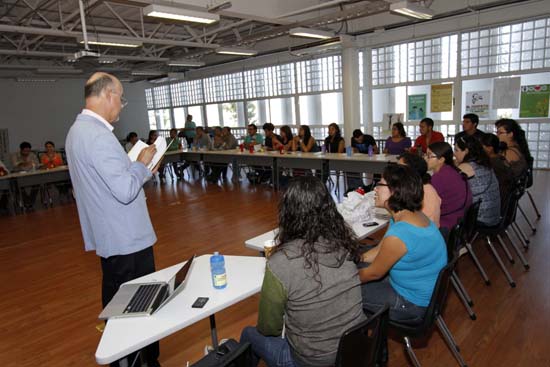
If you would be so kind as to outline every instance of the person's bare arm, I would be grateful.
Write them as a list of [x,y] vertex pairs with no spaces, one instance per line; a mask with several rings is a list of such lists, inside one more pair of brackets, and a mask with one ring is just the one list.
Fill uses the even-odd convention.
[[407,249],[404,243],[396,236],[390,236],[384,238],[377,248],[379,246],[378,252],[369,266],[359,270],[360,281],[364,283],[366,282],[379,279],[386,275],[389,271],[399,260],[402,257],[407,253]]

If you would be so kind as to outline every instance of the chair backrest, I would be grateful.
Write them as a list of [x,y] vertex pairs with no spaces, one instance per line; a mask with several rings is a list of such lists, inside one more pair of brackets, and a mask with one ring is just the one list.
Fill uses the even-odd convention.
[[515,219],[517,209],[519,201],[524,191],[519,187],[514,187],[508,192],[506,197],[504,201],[504,206],[501,211],[502,213],[502,220],[499,226],[503,229],[507,228]]
[[463,244],[471,240],[473,236],[476,229],[477,224],[477,220],[481,203],[481,201],[478,201],[471,204],[466,213],[463,219],[462,229],[461,234],[461,238]]
[[357,367],[374,367],[381,359],[382,349],[386,339],[389,310],[387,305],[366,320],[346,331],[342,336],[339,343],[335,367],[346,367],[350,366]]
[[431,328],[437,316],[440,315],[442,309],[446,301],[450,282],[450,277],[456,266],[456,258],[452,261],[447,263],[447,265],[441,269],[435,284],[431,299],[426,311],[422,324],[418,325],[415,329],[420,330],[427,330]]
[[461,224],[457,224],[450,232],[446,240],[447,248],[448,262],[454,261],[458,258],[460,246],[462,245],[462,231],[463,227]]

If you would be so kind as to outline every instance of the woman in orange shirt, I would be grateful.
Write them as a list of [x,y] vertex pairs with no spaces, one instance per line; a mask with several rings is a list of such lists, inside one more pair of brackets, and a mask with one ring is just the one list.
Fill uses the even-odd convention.
[[41,163],[44,168],[49,169],[54,168],[60,166],[64,164],[61,155],[55,151],[55,146],[53,142],[47,141],[45,144],[46,152],[41,155]]

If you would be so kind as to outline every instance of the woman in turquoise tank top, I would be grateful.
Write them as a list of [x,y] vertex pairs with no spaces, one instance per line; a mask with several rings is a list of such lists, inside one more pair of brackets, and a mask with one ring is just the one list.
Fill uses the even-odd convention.
[[362,261],[368,265],[359,270],[362,285],[363,307],[369,312],[375,312],[386,304],[390,306],[389,315],[390,319],[414,323],[421,323],[431,298],[438,275],[447,262],[446,244],[436,225],[422,213],[423,186],[420,176],[410,168],[405,166],[388,166],[383,173],[382,178],[375,189],[375,206],[387,209],[391,215],[390,225],[380,244],[363,254]]

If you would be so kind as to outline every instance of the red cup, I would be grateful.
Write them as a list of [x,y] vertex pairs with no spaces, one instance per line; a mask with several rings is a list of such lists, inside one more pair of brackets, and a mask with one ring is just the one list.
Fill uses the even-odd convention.
[[239,148],[240,147],[241,154],[244,150],[244,144],[240,144]]

